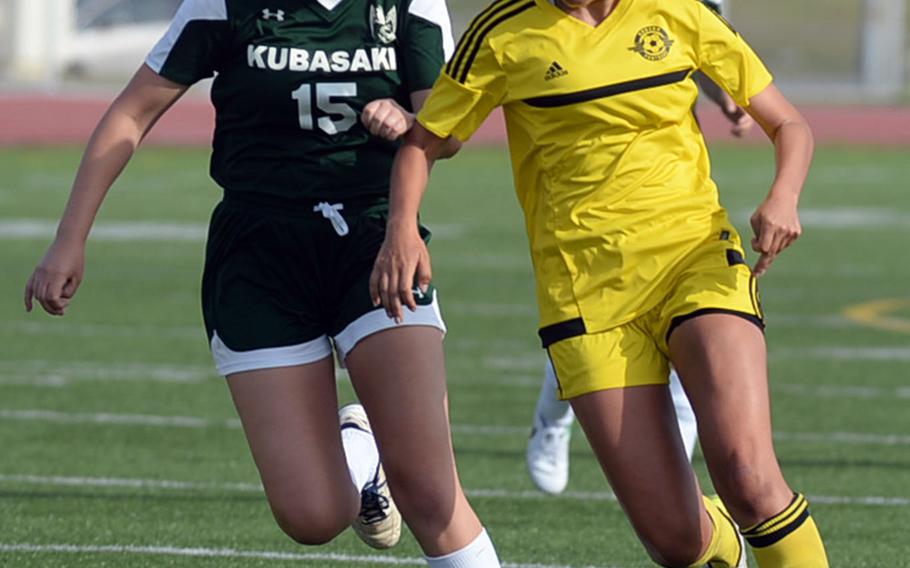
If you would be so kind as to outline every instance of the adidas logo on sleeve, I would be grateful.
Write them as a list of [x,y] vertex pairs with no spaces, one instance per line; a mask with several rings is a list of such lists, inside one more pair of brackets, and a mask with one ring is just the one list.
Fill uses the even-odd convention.
[[558,62],[554,61],[551,64],[546,73],[545,77],[545,81],[550,81],[568,75],[568,71],[563,68]]

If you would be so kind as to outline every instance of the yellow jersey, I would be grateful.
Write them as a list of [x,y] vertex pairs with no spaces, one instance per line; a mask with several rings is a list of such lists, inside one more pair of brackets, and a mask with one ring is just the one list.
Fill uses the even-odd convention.
[[497,0],[474,19],[419,114],[418,121],[437,136],[467,140],[496,106],[504,108],[516,191],[524,212],[536,278],[541,327],[581,318],[589,334],[632,321],[656,305],[668,291],[683,259],[708,239],[732,231],[712,181],[707,150],[693,111],[698,92],[692,73],[700,69],[744,107],[773,79],[753,50],[728,23],[697,0],[620,0],[608,18],[595,27],[568,15],[547,0]]

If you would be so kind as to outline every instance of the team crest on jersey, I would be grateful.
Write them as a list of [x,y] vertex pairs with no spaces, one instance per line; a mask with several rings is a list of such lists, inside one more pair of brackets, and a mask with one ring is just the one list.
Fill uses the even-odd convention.
[[377,4],[370,7],[370,22],[373,38],[379,42],[387,45],[395,42],[397,38],[396,34],[397,30],[397,8],[394,6],[387,11],[380,5]]
[[669,36],[666,30],[658,26],[647,26],[639,31],[635,37],[635,45],[628,49],[637,53],[649,61],[658,61],[667,57],[674,42]]

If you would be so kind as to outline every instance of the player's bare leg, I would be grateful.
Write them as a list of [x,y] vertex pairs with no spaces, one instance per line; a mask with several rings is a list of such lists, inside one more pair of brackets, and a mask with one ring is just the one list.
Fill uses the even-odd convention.
[[[448,417],[446,381],[441,330],[424,326],[405,326],[380,331],[361,340],[347,356],[346,363],[358,396],[368,412],[392,492],[406,522],[430,560],[462,550],[487,537],[480,522],[464,495],[456,470]],[[500,566],[490,543],[485,563],[474,564],[481,567]]]
[[802,496],[795,496],[783,477],[773,447],[767,372],[766,348],[763,334],[754,324],[733,314],[709,314],[687,320],[674,330],[669,341],[671,356],[690,398],[698,418],[702,448],[715,488],[755,550],[760,566],[783,566],[806,567],[827,566],[823,545]]
[[689,463],[676,421],[669,389],[664,385],[648,385],[597,391],[574,398],[571,402],[575,413],[613,490],[624,509],[633,527],[654,560],[664,566],[690,566],[704,554],[711,542],[713,530],[697,481]]
[[303,544],[321,544],[329,541],[351,525],[359,512],[360,498],[350,477],[339,429],[334,365],[330,357],[311,364],[238,373],[229,376],[227,381],[254,459],[259,471],[271,509],[280,527],[293,539]]
[[737,522],[742,526],[749,526],[773,515],[783,509],[792,498],[792,491],[788,486],[779,467],[773,448],[764,338],[760,329],[750,322],[736,316],[721,314],[710,314],[688,320],[675,329],[670,338],[670,347],[673,360],[694,407],[700,424],[702,447],[715,487]]

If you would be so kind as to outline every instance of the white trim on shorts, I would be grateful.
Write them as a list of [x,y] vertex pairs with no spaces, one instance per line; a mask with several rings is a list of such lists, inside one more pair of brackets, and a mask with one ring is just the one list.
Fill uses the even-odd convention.
[[[215,330],[211,343],[211,349],[217,370],[223,376],[249,371],[303,365],[316,362],[332,355],[332,345],[326,335],[304,343],[282,347],[257,349],[245,351],[235,351],[226,346]],[[361,340],[375,333],[401,325],[406,326],[426,326],[439,329],[445,334],[447,330],[441,315],[435,289],[432,304],[417,307],[416,311],[412,312],[406,306],[403,310],[405,320],[400,324],[396,324],[381,308],[368,312],[351,323],[334,338],[335,349],[338,353],[338,359],[342,366],[348,354]]]
[[348,325],[348,326],[333,338],[339,362],[343,364],[347,356],[356,345],[365,338],[380,331],[401,326],[426,326],[439,329],[445,334],[447,330],[440,312],[436,291],[433,290],[433,301],[428,305],[419,305],[413,312],[405,306],[403,310],[403,322],[399,324],[387,316],[385,310],[381,308],[368,312]]
[[211,341],[211,349],[217,370],[222,377],[241,372],[291,366],[302,365],[316,362],[332,355],[332,348],[327,336],[322,336],[310,341],[300,344],[281,347],[257,349],[246,351],[235,351],[226,346],[215,332]]

